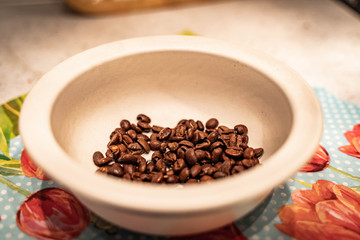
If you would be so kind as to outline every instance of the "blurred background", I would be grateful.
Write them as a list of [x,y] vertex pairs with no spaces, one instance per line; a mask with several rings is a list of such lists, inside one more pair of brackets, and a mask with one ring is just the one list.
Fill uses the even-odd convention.
[[356,0],[241,0],[65,0],[0,0],[0,102],[6,101],[30,90],[39,78],[57,64],[69,57],[86,49],[109,42],[128,38],[155,35],[171,35],[175,34],[198,35],[230,41],[263,51],[283,61],[300,73],[312,87],[324,87],[337,96],[360,106],[360,1]]

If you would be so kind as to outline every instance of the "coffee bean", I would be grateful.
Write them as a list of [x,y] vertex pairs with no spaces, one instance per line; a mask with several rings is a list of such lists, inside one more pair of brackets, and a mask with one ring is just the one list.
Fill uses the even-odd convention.
[[241,165],[235,165],[231,170],[231,174],[233,175],[239,173],[240,173],[246,169]]
[[255,154],[255,152],[253,148],[249,147],[245,149],[243,155],[244,158],[249,159],[253,158]]
[[175,152],[179,147],[179,143],[175,142],[170,142],[166,145],[168,145],[169,150]]
[[231,164],[230,160],[225,160],[221,166],[217,171],[223,172],[227,175],[230,175]]
[[189,141],[193,139],[194,137],[195,130],[192,128],[190,128],[186,130],[185,135],[186,140],[190,140]]
[[190,178],[192,179],[188,179],[185,183],[187,184],[190,183],[198,183],[199,182],[198,179]]
[[96,151],[95,153],[94,151],[93,157],[93,161],[96,162],[103,158],[104,158],[104,156],[100,151]]
[[214,131],[209,134],[208,135],[208,139],[211,143],[215,142],[218,138],[219,136],[217,132],[215,131]]
[[201,166],[201,176],[206,175],[212,175],[217,169],[213,166],[209,164],[205,164]]
[[105,154],[106,156],[106,157],[110,158],[114,158],[115,157],[113,151],[112,153],[111,149],[107,149]]
[[163,140],[167,139],[170,135],[172,131],[170,128],[167,127],[163,129],[159,132],[158,136],[159,140]]
[[178,160],[180,158],[184,159],[185,157],[185,152],[182,148],[178,148],[176,153]]
[[218,127],[217,130],[218,134],[220,135],[225,131],[231,129],[226,126],[222,125]]
[[152,130],[155,134],[156,133],[160,132],[163,128],[163,127],[155,125],[152,126]]
[[172,165],[177,159],[176,154],[173,152],[168,151],[168,153],[167,151],[164,155],[164,160],[167,165]]
[[190,119],[189,122],[189,128],[193,128],[195,131],[197,128],[198,127],[196,122],[192,119]]
[[111,166],[110,165],[106,165],[106,166],[99,167],[96,171],[96,173],[98,173],[107,174],[109,169],[110,169]]
[[242,156],[243,152],[243,150],[241,148],[237,147],[229,147],[231,148],[227,148],[225,151],[225,152],[228,156],[237,158],[241,156]]
[[223,152],[222,148],[215,148],[212,152],[211,157],[211,161],[215,163],[216,163],[221,160],[221,159]]
[[126,131],[130,129],[131,127],[131,125],[129,121],[125,119],[123,119],[122,121],[121,119],[120,126],[120,127]]
[[245,125],[241,124],[239,124],[234,127],[234,128],[237,133],[241,135],[243,134],[247,134],[248,133],[248,129]]
[[189,168],[183,168],[180,173],[179,176],[179,178],[180,182],[184,182],[183,183],[187,181],[189,177],[190,173],[190,172]]
[[144,173],[146,171],[147,165],[146,159],[142,157],[140,157],[137,159],[138,167],[138,171],[142,173]]
[[186,168],[186,164],[184,160],[185,159],[179,158],[178,158],[174,164],[173,168],[174,170],[174,171],[178,172],[184,168],[185,166]]
[[160,147],[160,149],[158,149],[162,152],[165,152],[167,148],[168,145],[167,142],[161,142]]
[[151,183],[158,183],[162,182],[163,178],[163,173],[161,172],[156,172],[156,174],[155,172],[153,176],[152,174]]
[[156,161],[163,158],[163,154],[159,151],[154,151],[152,155],[152,158],[150,158],[154,161]]
[[197,163],[197,159],[195,153],[194,148],[190,148],[186,150],[185,155],[185,159],[188,165],[191,166]]
[[133,123],[132,122],[131,127],[132,129],[136,131],[136,133],[140,134],[140,133],[144,132],[143,131],[140,127]]
[[149,140],[150,142],[150,139],[147,135],[143,134],[137,134],[137,139],[142,139],[148,142]]
[[177,125],[185,125],[187,120],[185,119],[183,119],[179,121]]
[[124,144],[120,144],[116,146],[119,148],[119,149],[121,153],[125,153],[129,150],[127,148]]
[[217,119],[215,118],[210,118],[206,123],[205,125],[207,129],[215,129],[217,127],[219,123]]
[[120,164],[116,163],[115,163],[113,164],[112,164],[110,168],[108,170],[108,174],[118,177],[122,177],[123,176],[125,172],[123,168],[122,168]]
[[104,157],[102,158],[99,159],[99,158],[94,159],[94,164],[99,167],[106,165],[112,161],[114,160],[111,158]]
[[141,177],[141,173],[139,172],[134,172],[132,175],[132,180],[135,181],[142,181]]
[[199,164],[195,164],[195,165],[191,167],[190,172],[191,177],[195,178],[201,171],[201,166]]
[[151,179],[150,175],[148,174],[144,173],[140,175],[140,179],[145,182],[149,182]]
[[151,120],[147,115],[143,114],[138,114],[136,119],[143,122],[148,123],[152,122],[151,121]]
[[183,140],[179,142],[180,147],[181,146],[185,146],[191,148],[195,147],[193,146],[195,145],[191,142],[187,140]]
[[166,173],[166,166],[165,162],[161,159],[160,159],[156,162],[155,167],[155,169],[159,172]]
[[136,166],[132,164],[123,164],[123,166],[125,173],[128,173],[132,175],[136,170]]
[[150,142],[150,146],[151,150],[156,151],[154,150],[159,150],[162,142],[157,140],[151,140]]
[[242,165],[246,168],[250,168],[254,165],[253,160],[249,159],[243,159],[242,161]]
[[184,125],[178,125],[175,129],[175,135],[178,136],[182,137],[185,136],[186,128],[186,126]]
[[133,141],[131,137],[127,135],[123,135],[123,142],[128,145],[132,143],[133,143]]
[[109,147],[111,145],[117,144],[119,141],[119,135],[117,133],[113,134],[113,135],[108,143],[107,147],[108,146]]
[[137,125],[141,130],[145,132],[149,132],[151,129],[151,127],[149,123],[140,121],[137,123]]
[[128,180],[132,180],[132,175],[129,173],[125,173],[122,178]]
[[128,145],[128,149],[132,151],[142,151],[143,149],[139,143],[132,143]]
[[235,134],[231,134],[230,137],[229,142],[229,146],[236,147],[237,145],[237,135]]
[[198,162],[199,161],[204,160],[207,156],[206,152],[205,151],[200,149],[196,149],[195,152],[195,154]]
[[151,163],[147,164],[146,168],[146,172],[149,173],[153,172],[155,168],[155,166],[154,162],[149,162]]
[[213,176],[215,179],[218,178],[222,178],[226,176],[227,175],[223,172],[217,171],[219,172],[215,172],[213,175]]
[[212,143],[210,147],[210,151],[213,151],[215,148],[222,147],[220,148],[224,147],[224,143],[221,141],[217,141],[213,143]]
[[254,151],[254,156],[255,158],[259,158],[263,155],[264,151],[264,149],[262,148],[255,148]]
[[179,177],[175,175],[168,175],[167,179],[166,177],[166,182],[172,184],[180,182],[179,181]]
[[174,169],[169,169],[166,171],[166,175],[174,175],[175,173]]
[[205,175],[200,178],[200,182],[211,181],[215,179],[210,176],[206,175]]
[[206,140],[208,141],[205,141],[201,143],[196,144],[195,148],[198,149],[208,149],[210,146],[210,141]]
[[138,142],[141,146],[143,150],[147,153],[151,152],[150,151],[150,146],[147,141],[142,138],[141,138],[137,140]]
[[137,164],[138,157],[137,156],[130,153],[122,155],[118,161],[120,163],[133,164]]
[[203,124],[199,119],[197,122],[196,120],[197,128],[198,130],[203,131],[204,131],[205,128]]

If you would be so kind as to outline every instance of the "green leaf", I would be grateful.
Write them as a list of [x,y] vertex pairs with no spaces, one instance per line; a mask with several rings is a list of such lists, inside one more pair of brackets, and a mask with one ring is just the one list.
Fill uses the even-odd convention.
[[8,140],[7,140],[5,135],[3,131],[0,126],[0,151],[6,156],[10,155],[9,154],[8,144]]
[[19,176],[24,175],[22,171],[22,170],[15,169],[9,168],[5,168],[1,166],[0,167],[0,176]]
[[6,168],[21,169],[21,165],[19,164],[4,164],[0,166]]
[[21,162],[21,160],[15,159],[1,159],[0,157],[0,165],[9,164],[20,164]]
[[11,158],[3,154],[0,154],[0,162],[3,160],[7,160],[7,161],[11,159]]
[[12,138],[18,135],[19,135],[18,123],[20,112],[25,96],[26,95],[23,95],[19,97],[7,102],[2,105],[3,108],[5,113],[10,121],[11,121],[13,128],[12,127],[11,138]]
[[18,186],[9,180],[5,178],[0,176],[0,183],[1,183],[17,192],[22,194],[27,197],[28,196],[32,193]]

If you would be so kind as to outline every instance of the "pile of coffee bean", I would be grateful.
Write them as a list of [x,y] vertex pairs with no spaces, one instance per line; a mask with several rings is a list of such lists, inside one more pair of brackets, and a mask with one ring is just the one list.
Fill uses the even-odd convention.
[[[121,120],[120,127],[115,129],[110,135],[110,140],[107,145],[105,156],[99,150],[93,154],[93,161],[98,168],[97,172],[103,173],[130,180],[157,183],[187,183],[202,182],[224,177],[242,172],[259,164],[259,159],[263,154],[263,148],[253,148],[248,146],[248,128],[242,123],[230,128],[219,124],[218,120],[214,118],[209,119],[204,126],[203,122],[190,119],[183,119],[173,128],[150,125],[151,119],[143,114],[138,114],[137,119],[137,124],[131,123],[127,120]],[[142,156],[144,154],[151,155],[151,159],[147,160]]]

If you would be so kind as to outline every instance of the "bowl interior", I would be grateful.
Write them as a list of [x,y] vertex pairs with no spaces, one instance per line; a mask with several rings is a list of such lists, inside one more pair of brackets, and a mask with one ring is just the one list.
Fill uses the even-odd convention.
[[137,114],[142,113],[147,114],[152,120],[151,124],[174,127],[182,118],[200,120],[204,123],[211,117],[218,118],[220,124],[232,127],[240,123],[247,125],[249,129],[250,147],[264,147],[265,153],[261,160],[265,162],[285,141],[291,129],[293,116],[289,101],[284,93],[273,80],[256,69],[240,61],[218,55],[195,51],[175,50],[164,50],[132,54],[112,59],[97,65],[91,66],[62,89],[54,103],[51,115],[51,125],[54,137],[58,143],[72,159],[87,168],[96,169],[92,161],[92,155],[95,150],[105,152],[110,133],[118,126],[121,119],[127,119],[135,123]]

